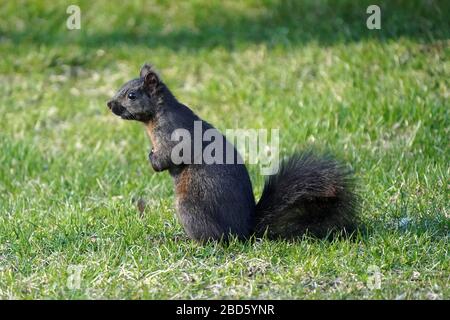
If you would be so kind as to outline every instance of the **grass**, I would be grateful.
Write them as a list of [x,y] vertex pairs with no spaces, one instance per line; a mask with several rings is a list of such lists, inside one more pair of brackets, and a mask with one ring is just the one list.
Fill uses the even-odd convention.
[[[450,262],[449,255],[449,108],[450,50],[449,3],[444,1],[378,1],[382,11],[382,30],[367,30],[365,9],[372,1],[262,1],[230,2],[197,0],[177,3],[129,1],[118,6],[109,1],[77,1],[82,11],[82,30],[68,31],[65,26],[69,2],[11,1],[2,5],[0,16],[0,299],[184,298],[405,299],[449,299]],[[144,61],[153,62],[177,97],[218,128],[280,128],[281,155],[313,145],[329,149],[352,165],[357,174],[363,200],[360,214],[368,230],[354,240],[278,242],[264,240],[253,243],[232,242],[227,248],[217,244],[199,245],[187,239],[175,217],[172,184],[167,173],[155,174],[146,161],[150,146],[141,126],[115,118],[104,105],[122,83],[136,75]],[[257,167],[249,166],[257,198],[264,182]],[[381,274],[380,288],[371,287],[371,269],[377,268]],[[147,203],[144,210],[137,209],[136,200]],[[79,286],[70,284],[75,277],[79,270]]]

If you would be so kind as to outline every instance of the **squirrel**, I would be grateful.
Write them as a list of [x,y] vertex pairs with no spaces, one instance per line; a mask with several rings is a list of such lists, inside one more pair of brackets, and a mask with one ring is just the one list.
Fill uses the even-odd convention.
[[[311,152],[297,153],[281,163],[278,173],[267,177],[259,202],[255,202],[251,181],[245,165],[236,161],[232,164],[226,163],[215,163],[209,164],[184,161],[179,164],[172,160],[171,152],[177,142],[171,139],[172,133],[177,129],[181,128],[193,133],[195,121],[201,121],[202,130],[215,129],[210,124],[202,120],[189,108],[177,100],[152,66],[146,64],[141,68],[139,77],[124,84],[107,104],[112,113],[126,120],[134,120],[143,123],[152,144],[149,159],[152,168],[157,172],[168,170],[174,181],[177,216],[188,236],[192,239],[202,242],[213,240],[221,240],[226,241],[232,236],[241,240],[265,236],[270,239],[295,239],[306,234],[321,238],[338,233],[352,234],[357,228],[357,197],[354,191],[354,180],[350,170],[329,156],[318,156]],[[235,147],[230,144],[224,136],[219,134],[228,148],[223,148],[239,157]]]

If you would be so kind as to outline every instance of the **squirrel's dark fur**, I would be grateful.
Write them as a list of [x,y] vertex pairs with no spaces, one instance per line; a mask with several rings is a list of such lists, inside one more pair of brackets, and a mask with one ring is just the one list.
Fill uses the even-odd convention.
[[[352,179],[348,170],[330,157],[319,157],[310,152],[294,155],[282,163],[278,174],[270,176],[266,182],[260,201],[256,205],[249,176],[244,164],[208,164],[174,163],[171,158],[171,151],[177,142],[171,140],[172,131],[181,128],[193,133],[194,121],[201,121],[203,132],[214,127],[197,117],[189,108],[178,102],[150,65],[144,65],[140,73],[140,77],[126,83],[108,104],[113,113],[125,119],[141,121],[144,125],[152,142],[153,148],[149,155],[150,162],[155,171],[168,170],[173,178],[175,187],[177,214],[188,236],[199,241],[212,240],[227,240],[230,235],[246,240],[253,235],[260,236],[265,234],[272,239],[291,239],[307,234],[323,237],[334,231],[352,232],[356,227],[355,206],[355,196],[352,190]],[[226,138],[221,135],[224,145],[230,146]],[[236,150],[232,145],[230,149],[239,158]]]

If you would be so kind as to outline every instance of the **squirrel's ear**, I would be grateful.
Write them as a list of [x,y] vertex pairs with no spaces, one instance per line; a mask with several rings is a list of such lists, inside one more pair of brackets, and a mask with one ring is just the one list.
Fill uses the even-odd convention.
[[140,75],[140,77],[143,78],[145,87],[146,87],[152,90],[152,91],[157,88],[161,81],[160,80],[158,75],[157,74],[150,65],[146,64],[141,68]]
[[146,74],[152,71],[152,66],[146,63],[146,64],[143,65],[140,71],[140,77],[143,78],[147,75]]

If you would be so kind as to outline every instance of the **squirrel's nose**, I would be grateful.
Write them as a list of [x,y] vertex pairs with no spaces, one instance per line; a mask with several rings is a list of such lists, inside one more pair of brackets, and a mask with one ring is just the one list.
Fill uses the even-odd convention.
[[111,109],[113,105],[113,101],[111,100],[107,102],[107,106]]

